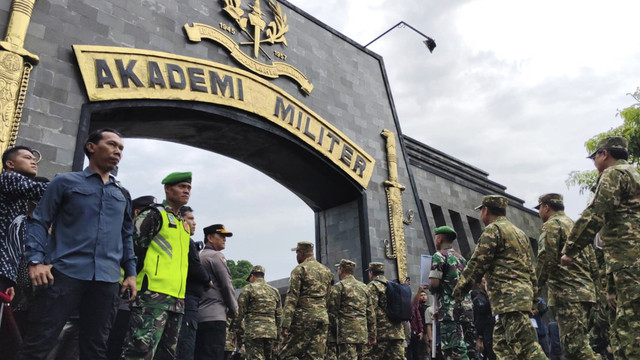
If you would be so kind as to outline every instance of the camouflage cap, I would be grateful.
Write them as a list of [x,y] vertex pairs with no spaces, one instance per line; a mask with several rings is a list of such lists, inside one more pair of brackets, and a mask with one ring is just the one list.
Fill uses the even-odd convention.
[[628,146],[628,142],[626,138],[619,136],[613,136],[601,139],[597,144],[595,151],[590,154],[587,158],[593,159],[599,150],[604,149],[613,149],[615,148],[627,150]]
[[384,264],[379,262],[370,262],[367,270],[369,271],[376,272],[384,272]]
[[355,269],[356,265],[356,263],[350,260],[345,259],[341,259],[340,263],[339,264],[335,264],[336,267],[342,267],[343,269],[350,270],[352,273]]
[[453,235],[452,239],[450,240],[454,240],[457,238],[457,234],[455,230],[452,228],[448,226],[440,226],[435,229],[434,232],[435,235],[442,234],[449,234]]
[[310,242],[303,241],[299,242],[298,242],[296,247],[291,249],[291,251],[301,251],[306,253],[308,252],[312,252],[313,250],[314,245]]
[[253,266],[246,280],[249,281],[250,278],[252,274],[257,273],[262,273],[263,275],[265,274],[265,270],[263,266],[259,265],[254,265],[256,266]]
[[533,208],[535,209],[539,209],[542,204],[550,204],[563,205],[563,197],[561,194],[553,193],[549,193],[547,194],[541,195],[538,200],[538,205]]
[[484,196],[482,200],[482,204],[476,207],[475,206],[475,210],[478,210],[484,207],[489,207],[493,208],[506,209],[508,205],[508,200],[506,197],[499,195],[486,195],[488,196]]

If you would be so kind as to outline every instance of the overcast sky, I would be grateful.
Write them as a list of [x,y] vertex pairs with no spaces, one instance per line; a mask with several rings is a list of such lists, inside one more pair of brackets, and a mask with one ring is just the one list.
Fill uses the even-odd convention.
[[[525,206],[534,206],[540,193],[559,192],[564,193],[568,215],[575,219],[585,206],[586,198],[564,184],[570,170],[591,170],[594,166],[586,157],[584,142],[591,136],[622,124],[616,111],[632,104],[634,99],[627,95],[640,85],[640,42],[637,37],[637,16],[640,12],[640,2],[615,0],[607,1],[539,1],[487,0],[478,1],[290,0],[293,4],[360,44],[365,44],[400,21],[404,21],[436,40],[437,47],[431,55],[422,43],[422,37],[408,28],[396,28],[368,48],[383,57],[403,133],[488,172],[490,179],[506,186],[507,192],[526,201]],[[295,255],[289,250],[300,240],[314,241],[314,213],[299,199],[272,180],[245,165],[218,155],[179,145],[127,139],[119,177],[135,196],[150,194],[163,199],[161,179],[171,171],[194,171],[192,202],[199,228],[196,239],[201,240],[201,227],[222,222],[235,234],[227,243],[226,257],[235,260],[245,259],[266,266],[268,280],[286,277],[295,265]],[[184,153],[183,165],[176,169],[174,161],[165,161],[177,152]]]

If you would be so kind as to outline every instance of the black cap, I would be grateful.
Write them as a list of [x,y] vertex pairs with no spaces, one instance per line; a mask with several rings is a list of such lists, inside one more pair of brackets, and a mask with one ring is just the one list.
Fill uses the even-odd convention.
[[204,228],[203,230],[205,237],[210,234],[214,234],[217,233],[225,237],[231,237],[233,236],[232,232],[227,232],[223,224],[215,224]]
[[142,196],[137,198],[132,201],[132,206],[134,210],[136,209],[140,209],[150,205],[156,203],[156,199],[154,196],[148,195],[146,196]]

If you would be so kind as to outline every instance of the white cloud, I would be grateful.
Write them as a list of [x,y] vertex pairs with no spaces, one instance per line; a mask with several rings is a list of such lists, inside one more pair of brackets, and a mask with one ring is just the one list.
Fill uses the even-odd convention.
[[[584,142],[593,135],[619,125],[616,110],[630,105],[632,99],[625,95],[639,86],[640,43],[637,39],[636,18],[640,10],[640,2],[622,1],[555,1],[517,2],[505,0],[444,1],[345,1],[289,0],[296,6],[360,43],[365,44],[402,20],[435,39],[438,45],[432,55],[426,50],[419,35],[407,28],[395,29],[368,47],[383,56],[403,133],[491,173],[489,178],[506,186],[509,193],[526,200],[526,206],[535,206],[539,194],[552,191],[565,193],[568,214],[575,218],[585,206],[586,196],[579,196],[577,189],[567,190],[564,182],[570,170],[589,170],[593,165],[585,157]],[[135,196],[150,193],[162,198],[160,179],[172,170],[194,170],[194,184],[192,202],[200,227],[221,221],[235,234],[225,252],[229,259],[245,259],[265,265],[270,279],[287,276],[296,263],[290,248],[298,241],[315,239],[313,212],[290,192],[253,169],[217,155],[176,145],[127,139],[120,177]],[[180,167],[168,159],[176,152],[184,156]]]

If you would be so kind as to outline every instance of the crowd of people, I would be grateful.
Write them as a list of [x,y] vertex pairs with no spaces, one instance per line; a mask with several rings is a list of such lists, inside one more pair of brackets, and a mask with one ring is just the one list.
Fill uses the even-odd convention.
[[[367,285],[354,277],[356,262],[344,258],[336,265],[337,283],[331,270],[314,258],[314,244],[301,240],[294,249],[298,265],[292,270],[284,303],[278,290],[266,283],[264,266],[253,267],[237,299],[223,252],[227,239],[234,235],[220,223],[203,227],[203,250],[197,246],[195,212],[188,204],[191,192],[191,172],[172,172],[161,181],[166,197],[159,203],[152,195],[133,198],[112,174],[123,154],[123,136],[113,129],[100,129],[90,134],[83,147],[90,164],[82,171],[59,174],[50,181],[37,177],[37,153],[22,145],[4,151],[0,179],[0,292],[12,303],[1,316],[0,351],[3,359],[282,359],[325,359],[422,360],[430,358],[435,347],[435,359],[640,359],[640,172],[627,162],[627,141],[621,137],[605,138],[591,156],[600,174],[592,201],[575,223],[564,214],[563,196],[555,193],[541,195],[536,208],[544,224],[535,255],[528,236],[506,218],[508,199],[500,195],[486,195],[477,209],[485,226],[472,257],[467,260],[454,250],[457,232],[446,225],[434,229],[435,246],[428,284],[418,287],[401,320],[391,305],[396,302],[395,281],[386,278],[383,262],[369,262]],[[546,312],[554,314],[552,323],[542,319]]]

